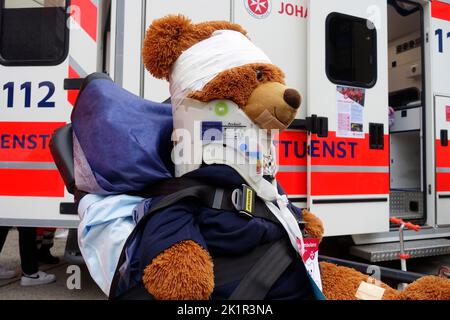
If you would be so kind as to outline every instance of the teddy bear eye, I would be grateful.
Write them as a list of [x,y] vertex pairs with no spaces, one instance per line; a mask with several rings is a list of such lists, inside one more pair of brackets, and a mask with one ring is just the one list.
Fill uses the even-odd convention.
[[263,72],[261,70],[257,69],[256,71],[255,69],[257,80],[262,80],[263,74]]

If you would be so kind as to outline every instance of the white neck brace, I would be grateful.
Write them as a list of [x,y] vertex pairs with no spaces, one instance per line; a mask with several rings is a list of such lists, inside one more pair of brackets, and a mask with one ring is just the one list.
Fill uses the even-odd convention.
[[[271,138],[254,123],[248,117],[236,104],[228,100],[216,100],[205,103],[192,99],[185,99],[173,110],[174,122],[174,139],[176,143],[172,153],[172,159],[175,164],[175,172],[178,177],[199,168],[203,162],[208,165],[217,164],[223,164],[231,167],[236,170],[249,186],[253,188],[259,197],[263,199],[269,209],[281,223],[288,234],[292,245],[296,251],[303,250],[303,240],[300,228],[295,218],[287,206],[289,202],[285,195],[281,196],[278,192],[275,179],[272,184],[263,178],[264,173],[263,162],[265,156],[272,156],[276,161],[275,148]],[[300,250],[297,242],[301,243]],[[276,174],[276,167],[272,173]],[[277,206],[272,203],[276,202]]]

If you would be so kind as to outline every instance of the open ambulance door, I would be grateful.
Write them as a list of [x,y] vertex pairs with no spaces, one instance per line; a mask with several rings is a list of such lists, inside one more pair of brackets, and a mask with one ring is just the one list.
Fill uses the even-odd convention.
[[0,0],[0,225],[19,226],[76,227],[79,221],[78,216],[61,214],[64,204],[73,202],[73,196],[68,193],[60,176],[49,149],[49,143],[54,130],[70,122],[70,116],[78,91],[74,90],[65,91],[65,78],[82,78],[98,70],[99,45],[102,39],[99,35],[97,21],[101,14],[99,7],[103,2],[96,1],[68,0],[37,1],[31,0]]
[[450,67],[450,1],[433,1],[431,5],[431,25],[430,36],[431,42],[431,67],[432,89],[434,107],[435,141],[434,140],[435,151],[436,205],[436,225],[440,227],[446,227],[450,226],[450,145],[448,140],[450,133],[450,74],[448,71]]
[[308,37],[308,84],[307,121],[313,124],[308,137],[307,181],[308,205],[311,211],[322,219],[327,236],[360,234],[389,231],[389,149],[388,126],[387,7],[386,0],[335,1],[331,0],[309,0]]

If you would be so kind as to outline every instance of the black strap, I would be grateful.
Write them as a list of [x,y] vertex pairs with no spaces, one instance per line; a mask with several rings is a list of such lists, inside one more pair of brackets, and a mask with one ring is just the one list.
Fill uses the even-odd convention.
[[[169,206],[180,200],[187,198],[194,198],[207,207],[226,211],[235,212],[236,210],[231,200],[234,189],[226,188],[213,184],[205,183],[205,181],[184,177],[166,179],[147,189],[142,191],[130,193],[128,194],[148,198],[164,196],[156,205],[152,207],[149,213],[153,213],[159,210]],[[256,196],[254,205],[253,216],[261,218],[280,224],[279,220],[272,213],[261,198]]]
[[243,255],[237,256],[228,256],[214,257],[214,280],[215,286],[220,286],[241,280],[261,258],[268,250],[274,243],[269,243],[260,246],[256,248],[250,252]]
[[281,275],[294,260],[294,255],[289,245],[287,245],[286,240],[283,239],[274,243],[263,256],[252,268],[245,276],[234,291],[229,298],[229,300],[260,300],[264,299],[271,288]]

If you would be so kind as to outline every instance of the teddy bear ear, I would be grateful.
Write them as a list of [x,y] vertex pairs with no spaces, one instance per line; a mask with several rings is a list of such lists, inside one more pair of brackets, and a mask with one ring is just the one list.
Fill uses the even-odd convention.
[[148,29],[144,40],[142,52],[143,62],[147,70],[154,76],[161,79],[164,78],[168,79],[171,67],[184,50],[193,45],[196,41],[193,36],[195,33],[194,26],[189,18],[181,15],[171,15],[155,20]]

